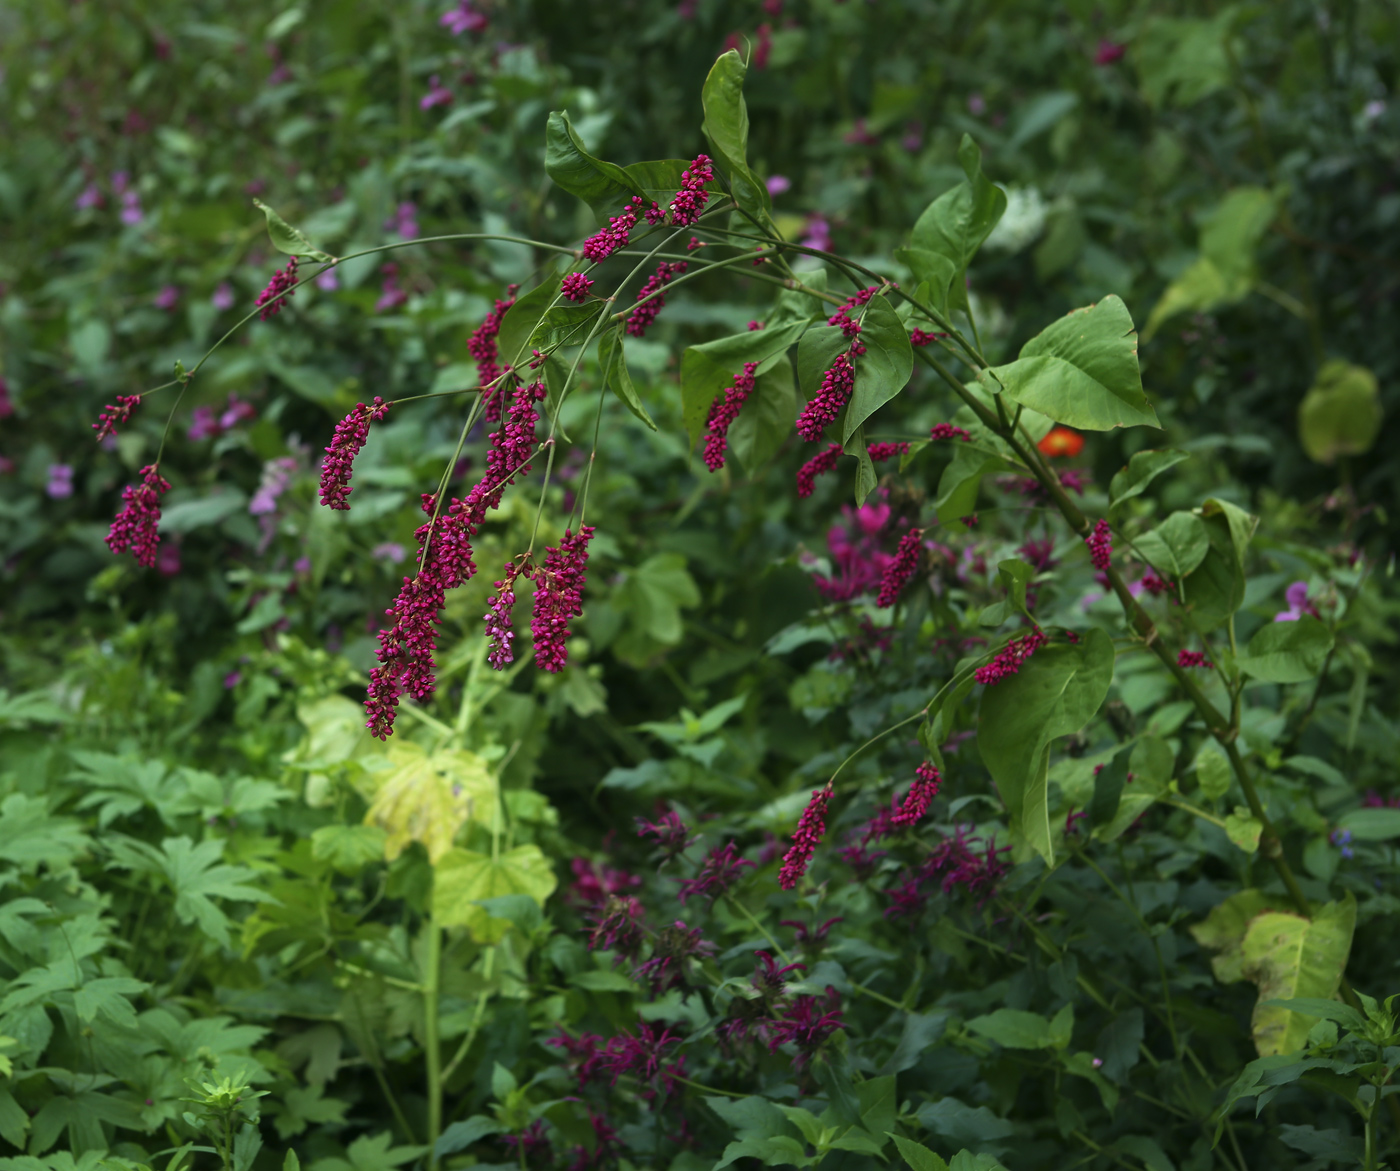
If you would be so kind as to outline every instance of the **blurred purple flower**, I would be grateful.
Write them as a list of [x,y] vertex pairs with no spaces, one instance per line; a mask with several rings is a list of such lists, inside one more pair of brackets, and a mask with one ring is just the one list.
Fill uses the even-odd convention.
[[452,92],[441,85],[437,74],[433,74],[430,79],[429,91],[419,100],[420,109],[427,110],[439,105],[449,104],[453,99]]
[[714,899],[725,893],[740,878],[745,867],[753,868],[755,864],[741,857],[732,841],[711,851],[704,861],[695,878],[683,881],[677,897],[684,904],[691,896],[699,895]]
[[178,544],[173,541],[165,541],[160,544],[157,560],[157,570],[163,577],[172,577],[178,575],[181,569],[181,558]]
[[373,548],[371,554],[373,558],[395,564],[402,562],[405,556],[404,546],[395,542],[383,542]]
[[399,203],[395,212],[385,223],[384,227],[386,231],[393,231],[405,240],[418,238],[419,232],[419,227],[416,220],[416,203],[409,201]]
[[320,289],[328,292],[337,290],[341,287],[335,268],[329,268],[320,273],[315,279],[315,285]]
[[228,281],[223,281],[217,287],[211,297],[211,304],[220,311],[226,311],[234,305],[234,294],[231,286]]
[[781,195],[791,189],[792,184],[790,179],[780,174],[774,174],[767,179],[766,186],[768,191],[771,196]]
[[279,457],[266,462],[263,469],[260,484],[249,503],[248,512],[255,516],[264,516],[275,512],[279,498],[285,491],[290,481],[290,477],[297,470],[297,461],[291,457]]
[[920,150],[923,144],[923,124],[919,121],[915,120],[906,123],[905,132],[900,141],[901,146],[910,153],[914,153]]
[[1329,838],[1332,844],[1340,847],[1341,856],[1346,859],[1354,858],[1354,850],[1350,844],[1352,837],[1352,832],[1348,829],[1340,828],[1332,831]]
[[241,673],[235,670],[226,674],[223,680],[223,686],[227,689],[232,690],[241,680]]
[[381,271],[384,275],[380,296],[375,305],[376,312],[381,312],[401,306],[407,299],[407,292],[399,286],[397,277],[398,266],[392,262],[383,265]]
[[831,251],[832,243],[829,232],[829,224],[825,219],[819,216],[813,215],[808,218],[805,226],[806,236],[799,242],[801,246],[822,251]]
[[47,470],[46,494],[53,499],[66,499],[71,497],[74,491],[72,482],[73,470],[70,465],[62,464],[52,464]]
[[868,129],[865,119],[860,118],[855,121],[854,127],[843,136],[843,142],[852,145],[874,146],[878,144],[879,137]]
[[121,196],[123,208],[120,214],[121,222],[129,226],[134,226],[143,222],[144,214],[140,202],[139,192],[132,190],[128,190]]
[[14,408],[9,393],[9,388],[4,378],[0,376],[0,418],[5,418],[14,414]]
[[100,206],[103,201],[103,197],[96,183],[90,181],[84,188],[75,201],[76,208],[80,210],[87,210]]
[[982,115],[986,110],[986,102],[980,92],[975,92],[968,96],[967,105],[969,112],[976,116]]
[[1364,106],[1362,112],[1362,118],[1368,122],[1372,122],[1377,119],[1385,112],[1386,104],[1383,100],[1373,99]]
[[458,5],[442,14],[438,23],[455,35],[459,36],[466,32],[479,32],[487,27],[488,21],[485,15],[474,10],[469,0],[459,0]]
[[1309,600],[1307,583],[1301,581],[1290,584],[1285,593],[1288,609],[1280,612],[1275,617],[1274,622],[1296,621],[1306,614],[1316,617],[1320,617],[1316,608]]
[[172,284],[166,284],[157,294],[153,302],[156,307],[166,311],[173,311],[179,302],[180,292],[179,288]]
[[1105,38],[1100,40],[1095,54],[1094,63],[1099,66],[1105,66],[1116,62],[1124,56],[1126,50],[1124,45]]

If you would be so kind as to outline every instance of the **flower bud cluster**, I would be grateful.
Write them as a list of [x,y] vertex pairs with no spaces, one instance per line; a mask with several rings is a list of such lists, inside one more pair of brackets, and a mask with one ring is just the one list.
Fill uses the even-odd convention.
[[814,791],[793,835],[793,843],[784,856],[779,875],[779,885],[784,889],[793,889],[806,872],[812,856],[823,837],[828,805],[833,795],[833,788],[829,782],[825,788]]
[[885,567],[876,601],[877,608],[889,608],[893,606],[901,593],[918,568],[922,547],[923,530],[914,527],[903,535],[894,558]]
[[582,599],[589,544],[595,532],[593,525],[581,525],[577,536],[567,529],[557,548],[548,548],[544,564],[534,572],[534,612],[531,623],[536,665],[546,671],[557,674],[567,663],[566,643],[571,634],[568,624],[571,619],[582,615]]
[[1089,548],[1092,562],[1095,568],[1101,571],[1107,571],[1111,562],[1112,550],[1112,535],[1109,523],[1106,519],[1100,519],[1096,523],[1090,535],[1085,540]]
[[640,303],[633,309],[626,322],[626,332],[633,337],[643,337],[647,328],[653,323],[665,303],[665,295],[661,292],[674,276],[685,272],[689,266],[687,261],[663,262],[658,266],[655,274],[649,278],[639,291],[636,299]]
[[755,372],[759,363],[750,362],[745,364],[742,372],[735,376],[733,384],[712,404],[707,423],[708,428],[703,458],[708,469],[713,473],[724,466],[728,430],[755,387]]
[[1022,636],[1012,638],[1002,650],[989,662],[974,672],[974,678],[977,683],[993,685],[1010,676],[1017,674],[1020,666],[1049,640],[1042,630],[1036,629]]
[[170,489],[170,484],[159,474],[158,465],[152,464],[141,469],[142,483],[138,486],[128,485],[123,490],[122,497],[125,506],[115,518],[105,539],[110,551],[117,556],[130,550],[137,563],[147,568],[155,567],[159,542],[160,496]]
[[802,465],[797,474],[797,494],[800,499],[812,496],[815,479],[833,469],[843,452],[841,444],[833,442],[822,452],[811,458]]
[[90,426],[97,432],[96,439],[100,441],[115,433],[118,426],[124,425],[140,402],[140,395],[117,395],[115,404],[106,404],[99,416],[99,421]]
[[320,499],[323,505],[336,510],[349,510],[348,498],[353,489],[350,485],[354,461],[367,440],[370,423],[382,421],[391,405],[376,395],[372,406],[360,403],[337,425],[321,465]]
[[477,362],[478,382],[484,389],[487,422],[497,423],[500,419],[503,391],[499,384],[503,371],[498,362],[498,352],[497,339],[504,315],[515,303],[514,295],[519,287],[512,285],[508,287],[506,300],[496,300],[493,309],[468,339],[468,351]]
[[705,184],[713,179],[712,163],[708,156],[700,154],[683,174],[680,189],[670,204],[671,222],[676,227],[688,226],[697,222],[708,199],[708,193],[705,189]]
[[260,320],[265,321],[280,312],[286,303],[294,294],[298,261],[297,257],[291,257],[285,269],[276,271],[263,291],[258,295],[255,304],[260,310]]

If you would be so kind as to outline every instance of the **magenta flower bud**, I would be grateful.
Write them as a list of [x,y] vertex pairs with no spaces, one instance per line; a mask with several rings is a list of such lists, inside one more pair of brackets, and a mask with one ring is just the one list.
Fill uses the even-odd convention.
[[585,585],[589,543],[595,531],[594,526],[582,525],[577,536],[566,530],[558,548],[548,548],[544,565],[534,571],[534,612],[531,623],[536,666],[555,674],[567,664],[566,642],[572,633],[568,625],[571,618],[582,616],[582,593]]
[[1090,535],[1084,540],[1089,548],[1093,565],[1100,571],[1106,571],[1110,565],[1112,553],[1112,535],[1110,525],[1106,519],[1100,519],[1096,523]]
[[638,213],[643,206],[642,198],[634,196],[630,203],[619,216],[610,218],[609,226],[586,240],[581,248],[584,256],[595,263],[601,263],[619,249],[627,246],[630,240],[630,231],[636,226]]
[[700,154],[683,174],[680,189],[670,204],[671,218],[673,226],[682,227],[692,225],[700,218],[703,209],[708,200],[708,193],[705,189],[705,184],[713,179],[712,163],[708,156]]
[[573,272],[566,275],[561,282],[561,294],[567,299],[574,302],[582,302],[587,296],[595,281],[579,272]]
[[825,450],[804,463],[797,473],[797,494],[800,499],[813,495],[815,478],[825,474],[834,468],[839,458],[843,453],[842,445],[833,442]]
[[117,395],[115,404],[106,404],[99,416],[99,421],[90,426],[97,432],[96,439],[100,441],[115,433],[118,426],[123,425],[128,421],[133,411],[140,403],[140,395]]
[[254,305],[260,309],[260,320],[265,321],[280,312],[287,299],[295,295],[294,290],[298,261],[297,257],[291,257],[285,269],[276,271],[263,291],[258,296]]
[[797,433],[806,441],[814,441],[820,438],[825,428],[835,421],[853,392],[855,372],[850,356],[855,350],[854,345],[850,352],[839,354],[825,375],[817,393],[805,407],[796,422]]
[[916,777],[900,808],[891,816],[892,824],[899,827],[907,827],[917,824],[927,813],[933,797],[939,792],[941,777],[938,771],[932,764],[925,762],[916,767]]
[[675,274],[684,273],[688,267],[688,261],[661,262],[653,276],[649,278],[639,291],[636,299],[640,303],[633,309],[626,322],[626,331],[630,336],[643,337],[647,328],[652,324],[665,303],[665,296],[662,291]]
[[909,442],[876,442],[868,445],[867,453],[873,462],[882,462],[909,453]]
[[949,335],[945,333],[925,331],[916,327],[910,334],[910,344],[915,347],[925,347],[934,342],[946,339]]
[[1206,658],[1203,652],[1181,649],[1178,654],[1178,666],[1185,668],[1213,668],[1214,664]]
[[707,423],[708,428],[703,459],[708,469],[713,473],[724,466],[727,443],[727,432],[755,387],[755,373],[758,363],[745,363],[742,373],[735,376],[734,383],[712,404]]
[[484,617],[484,631],[489,643],[487,662],[494,670],[501,670],[513,662],[513,642],[512,609],[515,602],[514,583],[519,571],[514,562],[506,564],[504,579],[494,583],[497,593],[488,600],[488,610]]
[[1022,636],[1012,638],[992,660],[974,672],[974,678],[977,683],[993,685],[1005,678],[1018,673],[1019,667],[1049,640],[1042,630],[1037,629]]
[[905,586],[917,570],[922,548],[923,529],[912,528],[902,537],[894,559],[885,567],[876,603],[878,608],[889,608],[894,605]]
[[971,442],[971,436],[965,429],[948,423],[940,423],[931,428],[930,437],[931,441],[942,441],[957,438],[964,442]]
[[497,339],[504,314],[514,305],[514,294],[519,286],[512,285],[508,287],[506,300],[496,300],[494,309],[470,336],[468,342],[468,350],[477,363],[479,383],[486,398],[485,418],[492,424],[500,421],[503,396],[498,384],[503,372],[498,363]]

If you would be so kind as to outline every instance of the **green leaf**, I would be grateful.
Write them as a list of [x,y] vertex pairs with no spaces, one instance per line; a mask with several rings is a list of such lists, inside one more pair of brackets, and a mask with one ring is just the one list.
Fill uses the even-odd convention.
[[1006,1008],[968,1020],[966,1028],[1007,1048],[1034,1050],[1039,1049],[1064,1049],[1069,1042],[1069,1029],[1072,1025],[1072,1010],[1068,1006],[1052,1021],[1034,1013]]
[[777,1109],[799,1130],[806,1141],[814,1146],[819,1145],[824,1129],[823,1125],[818,1118],[805,1108],[790,1106],[779,1103]]
[[32,874],[41,864],[52,870],[63,870],[91,849],[92,841],[82,829],[80,823],[72,818],[51,816],[45,798],[12,793],[0,805],[0,859]]
[[506,1128],[491,1118],[481,1115],[474,1115],[466,1119],[452,1123],[442,1133],[436,1144],[435,1151],[438,1158],[459,1152],[488,1136],[502,1133]]
[[1066,425],[1080,429],[1105,431],[1122,426],[1159,426],[1158,419],[1143,390],[1137,356],[1137,340],[1132,321],[1122,299],[1113,294],[1093,305],[1070,313],[1027,342],[1016,361],[993,369],[988,373],[999,382],[1006,397]]
[[704,432],[712,404],[749,362],[760,363],[760,372],[778,367],[776,360],[770,368],[764,365],[785,351],[802,336],[807,327],[805,320],[727,336],[687,348],[682,355],[681,368],[682,412],[690,443],[694,444]]
[[[959,147],[959,159],[967,178],[932,202],[920,216],[911,232],[910,247],[899,258],[910,265],[919,281],[928,281],[935,290],[946,290],[946,304],[952,308],[968,308],[965,277],[967,267],[1006,210],[1006,195],[981,173],[981,151],[969,135],[964,134]],[[918,256],[919,251],[946,258],[944,264]]]
[[1198,19],[1161,17],[1149,21],[1134,43],[1133,55],[1141,80],[1143,95],[1150,105],[1158,107],[1168,105],[1187,106],[1230,84],[1232,73],[1226,39],[1239,8],[1231,4],[1211,18]]
[[473,851],[454,848],[440,858],[435,867],[432,901],[432,915],[441,926],[466,926],[477,942],[498,942],[509,928],[508,920],[494,918],[477,902],[505,895],[526,894],[542,905],[558,884],[553,869],[537,845],[520,845],[495,857]]
[[1192,512],[1178,511],[1168,516],[1160,525],[1136,538],[1134,542],[1135,548],[1150,565],[1170,581],[1179,582],[1200,565],[1210,550],[1210,540],[1204,522]]
[[772,227],[768,212],[770,200],[766,187],[750,171],[746,161],[749,121],[743,90],[746,68],[737,51],[730,50],[720,55],[711,69],[702,88],[701,100],[704,117],[702,131],[711,145],[718,167],[729,179],[731,191],[739,208],[767,227]]
[[1093,795],[1087,811],[1091,825],[1097,826],[1111,823],[1117,815],[1127,778],[1132,748],[1121,750],[1115,754],[1111,761],[1104,765],[1094,778]]
[[745,471],[753,474],[770,460],[793,433],[798,410],[797,396],[792,363],[781,353],[767,371],[757,374],[754,388],[739,415],[729,427],[728,444]]
[[300,1171],[300,1161],[294,1149],[289,1149],[284,1159],[282,1171]]
[[1339,828],[1348,830],[1354,839],[1364,841],[1379,841],[1400,838],[1400,809],[1386,808],[1363,808],[1353,810],[1343,815],[1338,821]]
[[19,1105],[8,1090],[0,1090],[0,1136],[12,1145],[22,1149],[25,1144],[25,1135],[30,1125],[29,1117]]
[[1304,615],[1295,621],[1266,623],[1252,638],[1238,659],[1241,670],[1255,679],[1275,683],[1298,683],[1314,678],[1320,673],[1334,642],[1332,635],[1324,623],[1310,615]]
[[861,340],[867,353],[855,359],[855,379],[851,399],[846,409],[842,437],[843,444],[880,407],[897,395],[908,383],[913,368],[913,354],[908,335],[887,297],[878,294],[868,302],[862,324]]
[[356,874],[367,866],[384,860],[387,835],[382,827],[375,825],[348,825],[334,824],[319,828],[311,834],[312,857],[328,864],[341,873],[348,875]]
[[1328,999],[1335,997],[1348,958],[1356,919],[1356,903],[1349,891],[1345,901],[1331,903],[1319,909],[1311,920],[1287,912],[1267,912],[1255,917],[1248,928],[1242,946],[1243,972],[1259,986],[1260,1002],[1253,1013],[1252,1031],[1261,1058],[1291,1053],[1303,1048],[1313,1017],[1266,1003],[1298,997]]
[[837,326],[821,325],[809,328],[802,335],[798,347],[796,363],[799,386],[803,400],[809,400],[815,396],[826,373],[831,367],[837,356],[849,349],[849,341]]
[[854,457],[857,461],[857,469],[855,489],[855,502],[857,507],[861,506],[878,485],[878,477],[868,451],[863,428],[859,428],[851,438],[844,454]]
[[895,259],[909,267],[917,287],[915,297],[923,304],[946,316],[949,310],[950,293],[958,277],[959,270],[957,261],[951,256],[925,248],[909,246],[895,249],[893,253]]
[[924,1146],[912,1140],[887,1132],[889,1138],[893,1139],[901,1156],[912,1171],[949,1171],[947,1163],[939,1156]]
[[898,1108],[896,1092],[896,1079],[892,1074],[867,1079],[857,1084],[856,1091],[860,1106],[861,1122],[865,1129],[875,1135],[882,1134],[894,1126]]
[[627,366],[622,338],[622,327],[603,333],[599,341],[599,359],[602,370],[602,376],[617,396],[635,416],[653,430],[657,430],[657,426],[645,408],[633,384]]
[[1229,790],[1232,779],[1231,767],[1225,755],[1211,743],[1205,743],[1195,758],[1196,780],[1203,796],[1212,801],[1222,799]]
[[1302,997],[1267,1002],[1260,1007],[1282,1007],[1292,1012],[1317,1019],[1330,1020],[1355,1033],[1364,1034],[1367,1022],[1365,1015],[1357,1009],[1336,1000],[1310,997]]
[[1186,452],[1168,449],[1139,451],[1132,456],[1127,466],[1114,475],[1110,484],[1110,508],[1115,507],[1124,501],[1141,494],[1158,475],[1190,457]]
[[1245,936],[1254,919],[1268,911],[1278,909],[1284,901],[1266,895],[1257,889],[1246,889],[1231,896],[1213,908],[1204,921],[1191,927],[1189,932],[1203,948],[1219,953],[1212,958],[1212,968],[1217,979],[1222,983],[1231,983],[1245,979],[1243,954],[1242,949]]
[[1078,644],[1044,646],[1021,666],[1018,673],[987,687],[982,696],[977,743],[1010,815],[1012,828],[1053,866],[1053,842],[1047,798],[1049,748],[1054,739],[1077,732],[1095,714],[1105,698],[1113,676],[1114,647],[1106,632],[1094,627]]
[[1298,428],[1300,441],[1310,459],[1329,466],[1340,456],[1361,454],[1371,449],[1379,435],[1383,414],[1376,377],[1369,369],[1339,360],[1331,360],[1324,364],[1299,407]]
[[959,519],[976,511],[982,477],[987,474],[1008,469],[1012,466],[1000,455],[976,444],[953,441],[953,459],[944,470],[938,485],[935,508],[939,523],[956,531],[966,531]]
[[1004,1165],[991,1155],[984,1153],[976,1153],[964,1149],[954,1156],[949,1166],[949,1171],[1007,1171]]
[[[628,179],[641,193],[648,206],[653,203],[668,209],[671,201],[679,191],[684,173],[689,167],[691,161],[680,159],[667,159],[641,162],[629,165],[623,168]],[[713,182],[707,185],[708,190],[717,190]]]
[[1257,820],[1246,806],[1238,806],[1225,818],[1225,831],[1230,841],[1247,854],[1256,853],[1263,827],[1261,822]]
[[609,216],[619,214],[634,195],[642,194],[640,186],[633,181],[622,167],[599,159],[589,154],[571,123],[567,111],[554,111],[549,114],[546,131],[545,172],[557,186],[587,203],[603,222]]
[[265,213],[269,237],[273,245],[281,252],[299,257],[305,257],[318,261],[326,262],[334,259],[328,254],[315,248],[303,233],[290,225],[273,209],[255,198],[253,204]]

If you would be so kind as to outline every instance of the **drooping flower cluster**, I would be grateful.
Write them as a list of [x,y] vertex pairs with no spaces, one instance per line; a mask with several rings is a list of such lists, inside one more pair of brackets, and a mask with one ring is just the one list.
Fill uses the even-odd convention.
[[732,841],[716,848],[708,854],[695,878],[682,881],[678,897],[683,904],[692,896],[699,895],[713,900],[724,894],[740,878],[745,867],[752,868],[756,864],[741,857]]
[[901,539],[893,560],[885,567],[876,601],[877,608],[889,608],[893,606],[901,593],[918,568],[922,547],[923,529],[911,528]]
[[941,777],[937,769],[932,764],[925,762],[916,767],[916,777],[902,804],[892,817],[893,825],[904,828],[917,824],[927,813],[933,797],[939,792]]
[[583,242],[582,251],[584,256],[595,263],[601,263],[619,249],[625,247],[630,242],[630,232],[636,225],[639,212],[643,209],[643,199],[635,196],[619,216],[610,218],[609,225]]
[[1208,660],[1203,652],[1181,649],[1178,654],[1177,662],[1179,667],[1186,668],[1213,668],[1214,664]]
[[931,428],[930,437],[931,441],[941,441],[956,438],[964,442],[971,442],[971,437],[968,431],[960,427],[947,423],[938,423]]
[[713,473],[724,466],[728,431],[755,387],[755,372],[759,363],[749,362],[744,365],[743,371],[735,376],[733,384],[726,389],[722,397],[716,399],[709,412],[703,459],[708,469]]
[[1112,552],[1112,534],[1108,520],[1100,518],[1096,523],[1091,533],[1085,540],[1090,552],[1092,562],[1095,568],[1104,572],[1110,567]]
[[1164,579],[1155,573],[1150,571],[1143,575],[1139,583],[1143,590],[1155,596],[1172,592],[1174,588],[1173,583]]
[[680,189],[670,204],[671,223],[677,227],[689,226],[697,222],[708,199],[708,193],[705,189],[705,184],[713,179],[712,163],[708,156],[700,154],[683,173]]
[[580,272],[571,272],[564,277],[561,283],[561,294],[567,299],[574,302],[582,302],[587,296],[595,281]]
[[507,299],[496,301],[493,309],[468,339],[468,351],[477,363],[478,383],[485,389],[481,392],[486,396],[486,420],[493,423],[499,421],[503,392],[499,384],[503,371],[498,362],[497,339],[504,315],[515,304],[514,295],[519,286],[512,285],[507,288]]
[[483,618],[483,631],[488,641],[487,664],[495,670],[502,670],[513,662],[513,649],[514,633],[512,623],[512,610],[516,600],[513,586],[521,569],[513,561],[506,564],[503,579],[494,583],[496,593],[488,599],[488,609]]
[[544,382],[518,383],[503,423],[490,437],[486,471],[481,487],[486,506],[495,508],[499,506],[505,487],[513,483],[516,476],[527,474],[531,469],[530,460],[535,451],[538,416],[537,404],[545,398],[547,391]]
[[111,552],[117,556],[130,550],[137,563],[147,568],[155,567],[159,543],[160,497],[171,486],[159,473],[157,465],[152,464],[141,469],[142,482],[139,486],[129,485],[123,489],[122,498],[124,506],[114,519],[105,540]]
[[839,354],[825,374],[817,392],[799,415],[796,424],[797,433],[808,442],[819,439],[822,433],[838,416],[853,392],[855,375],[851,354],[865,352],[857,339],[848,352]]
[[350,485],[354,461],[367,440],[370,423],[382,421],[391,405],[376,395],[372,406],[360,402],[336,427],[321,466],[320,497],[322,504],[336,510],[349,510],[348,497],[353,490]]
[[811,858],[824,835],[827,808],[833,794],[832,786],[829,782],[825,788],[814,791],[793,835],[793,843],[785,855],[779,876],[779,884],[784,889],[793,889],[805,874]]
[[96,439],[100,441],[115,433],[118,426],[124,425],[140,402],[140,395],[117,395],[115,404],[105,404],[98,421],[91,426],[97,432]]
[[567,529],[557,548],[548,548],[545,563],[534,572],[534,611],[531,622],[536,666],[551,673],[560,672],[567,662],[567,641],[571,634],[568,624],[571,619],[582,615],[582,602],[589,543],[595,531],[593,526],[583,524],[576,535]]
[[909,453],[909,442],[876,442],[868,445],[867,452],[873,462],[881,462]]
[[841,329],[844,336],[849,339],[858,337],[861,331],[861,325],[849,315],[852,310],[866,304],[878,290],[877,285],[860,290],[839,307],[828,320],[827,324]]
[[[393,619],[391,626],[380,631],[377,657],[380,665],[371,670],[365,706],[368,718],[365,726],[382,741],[392,734],[399,697],[407,692],[420,702],[435,691],[436,628],[447,591],[465,584],[476,571],[471,544],[486,510],[477,488],[464,500],[454,498],[439,515],[418,528],[416,536],[423,564],[415,578],[405,577],[397,598],[386,614]],[[431,519],[435,506],[434,496],[423,494],[423,509]]]
[[643,337],[647,328],[653,323],[665,303],[664,289],[673,276],[687,272],[688,261],[661,262],[654,274],[647,280],[639,291],[636,299],[639,303],[629,315],[626,321],[626,331],[630,336]]
[[976,683],[993,685],[1010,676],[1017,674],[1020,666],[1048,641],[1047,636],[1038,628],[1026,634],[1013,638],[1007,644],[991,661],[973,672]]
[[294,256],[289,261],[285,269],[276,271],[265,288],[256,299],[255,306],[260,309],[260,320],[265,321],[280,312],[286,303],[294,294],[298,259]]
[[842,444],[833,442],[823,451],[806,461],[797,472],[797,494],[799,498],[805,498],[812,495],[817,477],[832,470],[843,453]]

